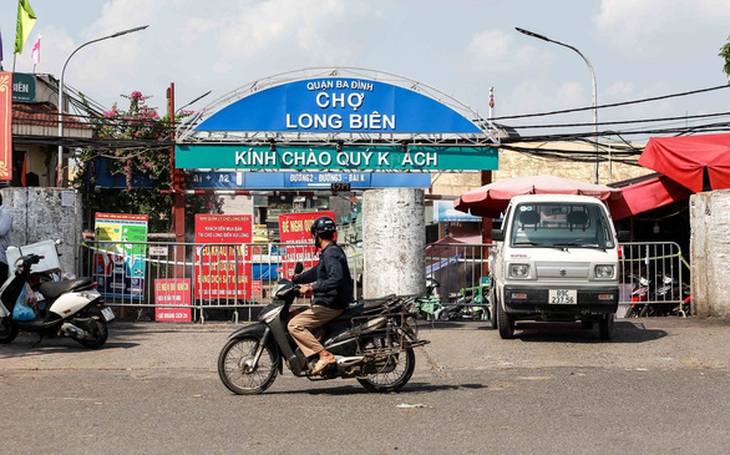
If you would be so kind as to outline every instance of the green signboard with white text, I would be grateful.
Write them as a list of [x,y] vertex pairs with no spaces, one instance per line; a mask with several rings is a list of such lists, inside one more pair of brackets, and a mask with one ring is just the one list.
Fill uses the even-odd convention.
[[434,172],[450,170],[498,170],[498,152],[496,148],[486,147],[421,146],[407,147],[379,146],[349,146],[339,151],[335,146],[306,147],[302,146],[260,147],[248,147],[240,145],[218,145],[196,144],[176,146],[176,167],[184,169],[208,168],[219,169],[276,170],[336,170],[415,171]]

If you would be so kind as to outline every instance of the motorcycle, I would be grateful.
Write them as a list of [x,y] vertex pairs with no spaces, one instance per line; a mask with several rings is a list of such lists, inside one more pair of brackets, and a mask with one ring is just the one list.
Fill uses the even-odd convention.
[[440,283],[432,277],[426,277],[426,289],[423,295],[419,296],[416,300],[416,303],[412,309],[412,313],[415,318],[430,321],[432,324],[443,307],[439,293]]
[[484,289],[479,290],[478,286],[473,288],[466,288],[457,293],[449,293],[449,303],[444,304],[442,308],[437,311],[435,317],[440,320],[486,320],[490,319],[488,296],[485,300],[483,296]]
[[[685,283],[678,283],[676,279],[667,273],[658,273],[653,281],[641,276],[631,274],[627,276],[634,282],[631,297],[632,302],[625,316],[626,318],[633,317],[647,317],[677,315],[685,316],[689,313],[691,298],[689,285]],[[672,306],[668,304],[674,302],[679,304]]]
[[[15,273],[0,287],[0,344],[10,344],[17,336],[20,330],[41,335],[39,341],[45,337],[68,336],[87,348],[97,349],[104,345],[108,337],[108,323],[115,318],[112,309],[106,306],[102,297],[96,288],[96,284],[89,277],[57,282],[53,281],[34,282],[34,290],[30,285],[30,281],[33,276],[32,266],[39,263],[44,257],[36,254],[29,254],[19,257],[14,263]],[[45,307],[36,309],[34,318],[25,321],[13,319],[13,312],[20,297],[31,293],[40,294],[38,300],[45,301]]]
[[233,332],[219,354],[217,365],[219,376],[225,386],[235,394],[253,394],[262,393],[271,386],[278,374],[283,373],[284,364],[296,377],[305,377],[313,381],[340,378],[355,378],[368,391],[385,393],[399,390],[410,380],[415,368],[415,347],[426,345],[428,341],[418,340],[416,331],[411,325],[414,319],[409,312],[415,302],[415,296],[399,297],[393,295],[380,299],[362,300],[352,305],[339,316],[324,326],[312,331],[324,347],[335,355],[337,361],[330,365],[317,376],[310,373],[317,359],[306,359],[288,331],[287,324],[291,317],[301,312],[304,308],[290,312],[292,304],[299,295],[299,287],[288,280],[282,279],[276,285],[271,303],[262,309],[255,324],[247,325]]
[[650,291],[650,281],[646,278],[637,274],[629,273],[627,277],[632,282],[631,303],[624,317],[627,318],[636,317],[640,317],[641,313],[646,311],[648,298]]

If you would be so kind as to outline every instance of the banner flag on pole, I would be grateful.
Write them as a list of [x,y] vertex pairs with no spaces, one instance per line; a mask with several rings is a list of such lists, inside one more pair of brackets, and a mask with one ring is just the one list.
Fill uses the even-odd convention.
[[14,54],[21,54],[25,43],[31,31],[37,20],[28,0],[19,0],[18,7],[18,13],[16,31],[16,37],[14,50]]
[[32,59],[34,66],[40,63],[40,53],[41,39],[42,35],[40,34],[39,34],[33,46],[32,51]]
[[2,32],[2,31],[0,28],[0,71],[2,71],[2,62],[4,57],[3,54]]
[[0,72],[0,181],[7,181],[12,180],[12,130],[11,126],[12,118],[12,86],[13,74],[9,72]]

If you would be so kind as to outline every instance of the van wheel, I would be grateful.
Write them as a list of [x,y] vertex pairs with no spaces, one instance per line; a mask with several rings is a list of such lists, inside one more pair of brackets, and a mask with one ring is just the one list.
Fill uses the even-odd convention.
[[515,322],[513,317],[502,310],[498,303],[495,307],[498,330],[501,338],[504,339],[509,339],[513,338],[514,334],[514,328]]
[[490,309],[489,313],[490,317],[490,325],[492,329],[497,329],[497,310],[496,308],[498,304],[496,300],[494,288],[491,288],[489,295]]
[[600,339],[605,340],[610,340],[613,334],[614,322],[614,313],[609,314],[603,315],[599,321],[599,335]]

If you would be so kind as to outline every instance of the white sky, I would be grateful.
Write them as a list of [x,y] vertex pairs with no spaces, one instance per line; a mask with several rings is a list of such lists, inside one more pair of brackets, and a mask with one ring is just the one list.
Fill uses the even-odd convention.
[[[64,61],[75,48],[88,40],[147,23],[148,30],[91,45],[75,54],[65,73],[66,82],[107,107],[136,89],[152,97],[149,104],[165,111],[165,89],[175,81],[178,107],[211,89],[214,93],[191,107],[197,109],[247,83],[286,71],[323,66],[352,66],[384,71],[420,81],[453,96],[486,116],[489,86],[495,87],[496,116],[519,114],[591,106],[591,76],[582,58],[568,49],[519,34],[513,27],[523,27],[579,48],[591,62],[596,73],[599,105],[727,84],[719,51],[730,33],[730,0],[402,0],[398,1],[342,0],[29,0],[39,19],[17,61],[16,71],[31,72],[31,48],[39,32],[43,35],[41,61],[35,71],[59,76]],[[680,116],[729,111],[730,90],[599,111],[599,121],[653,117]],[[0,9],[5,71],[11,70],[17,1],[3,0]],[[587,111],[568,117],[526,120],[523,124],[553,123],[567,120],[591,123],[591,113]]]

